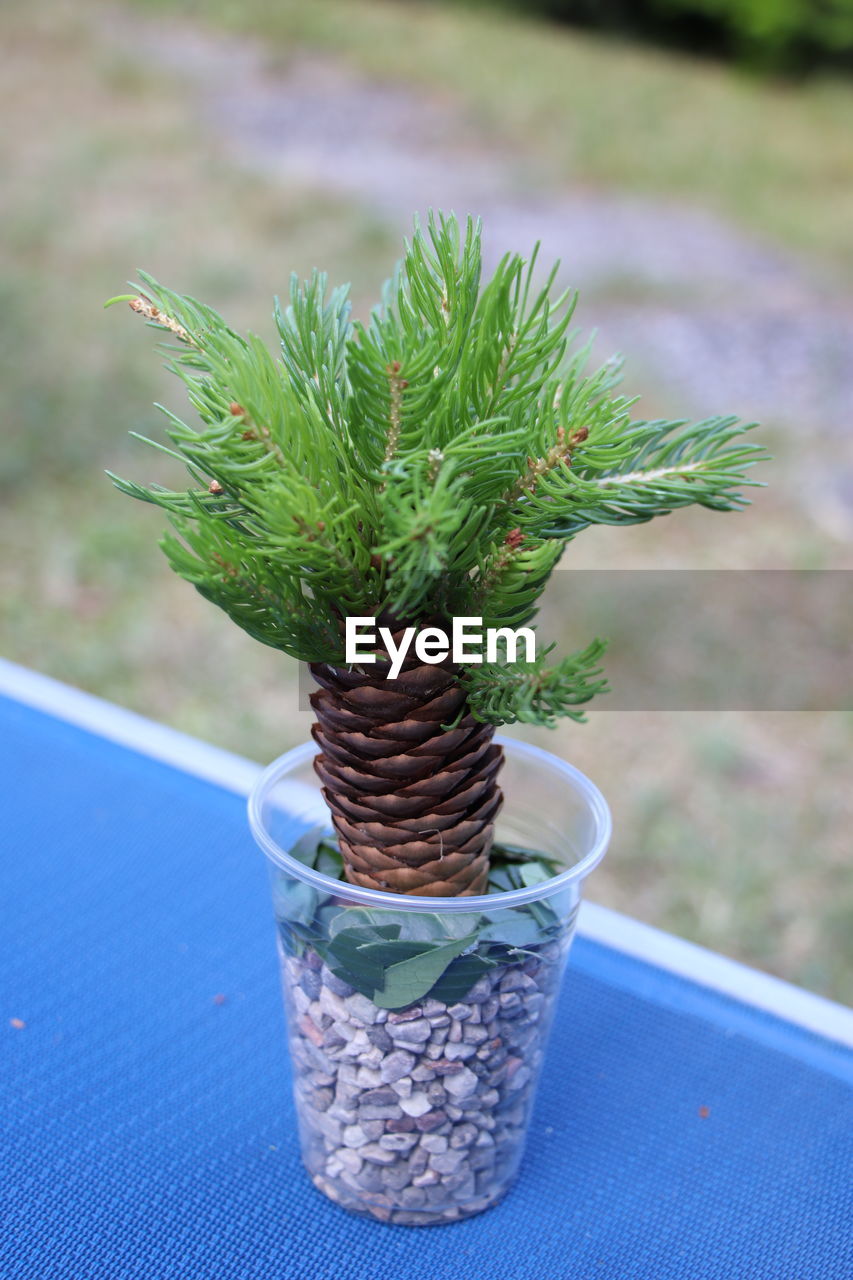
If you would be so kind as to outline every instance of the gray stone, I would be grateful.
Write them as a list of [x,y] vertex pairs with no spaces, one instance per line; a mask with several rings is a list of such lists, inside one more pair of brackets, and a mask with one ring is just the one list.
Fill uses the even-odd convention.
[[387,1082],[382,1079],[381,1071],[365,1066],[360,1066],[357,1071],[356,1077],[356,1081],[363,1089],[369,1089],[377,1087],[381,1084]]
[[311,1122],[333,1145],[340,1146],[342,1139],[342,1123],[326,1112],[309,1112]]
[[353,1175],[357,1175],[363,1166],[363,1162],[362,1158],[357,1151],[344,1145],[337,1150],[336,1155],[341,1164]]
[[384,1054],[389,1053],[393,1051],[393,1041],[383,1026],[375,1025],[366,1028],[366,1034],[371,1043]]
[[441,1174],[454,1174],[466,1160],[467,1154],[466,1150],[448,1150],[444,1152],[430,1156],[429,1167]]
[[529,986],[536,985],[521,971],[520,967],[509,969],[500,980],[499,987],[501,993],[516,991],[525,989]]
[[395,1044],[399,1046],[401,1042],[407,1045],[411,1043],[421,1044],[430,1039],[431,1027],[427,1018],[419,1018],[415,1020],[396,1025],[392,1028],[390,1022],[386,1025]]
[[331,1051],[341,1048],[347,1044],[347,1040],[336,1029],[334,1024],[330,1024],[322,1034],[322,1041],[324,1049]]
[[452,1192],[458,1200],[463,1201],[472,1197],[476,1194],[476,1181],[474,1173],[469,1169],[464,1169],[442,1178],[442,1182],[447,1191]]
[[313,1089],[310,1093],[310,1103],[316,1110],[325,1111],[330,1108],[334,1100],[334,1094],[331,1088],[319,1088]]
[[387,1021],[389,1025],[398,1025],[422,1018],[423,1014],[423,1008],[419,1005],[413,1005],[406,1009],[391,1011],[388,1014]]
[[371,1141],[377,1140],[386,1130],[387,1126],[394,1122],[390,1120],[364,1120],[359,1122],[364,1132]]
[[448,1033],[448,1043],[457,1043],[462,1041],[462,1022],[454,1019],[451,1023]]
[[[476,982],[468,992],[465,999],[465,1004],[480,1004],[487,1000],[491,996],[492,988],[491,983],[487,976],[483,976]],[[451,1009],[451,1016],[456,1016]]]
[[388,1085],[383,1085],[378,1087],[364,1091],[361,1095],[359,1100],[361,1104],[380,1106],[396,1105],[397,1101],[397,1096],[392,1087]]
[[345,1002],[351,1016],[357,1019],[366,1025],[373,1025],[376,1021],[378,1010],[376,1005],[363,994],[358,991],[347,997]]
[[481,1025],[474,1024],[469,1022],[464,1025],[463,1032],[463,1041],[474,1046],[482,1044],[488,1040],[488,1031]]
[[455,1122],[463,1119],[465,1113],[458,1106],[448,1103],[445,1109],[446,1114],[449,1119]]
[[432,1104],[424,1092],[418,1091],[412,1093],[411,1097],[399,1100],[399,1105],[402,1109],[404,1113],[415,1118],[422,1116],[432,1108]]
[[431,1043],[426,1046],[424,1052],[425,1065],[430,1061],[438,1060],[442,1057],[444,1050],[441,1045]]
[[383,1174],[386,1171],[377,1165],[368,1163],[364,1165],[357,1178],[357,1187],[359,1191],[368,1191],[372,1193],[378,1193],[384,1191]]
[[463,1042],[457,1043],[448,1043],[444,1048],[444,1052],[445,1056],[448,1061],[466,1060],[474,1056],[477,1051],[475,1045]]
[[447,1010],[446,1004],[430,997],[423,1001],[421,1007],[422,1014],[428,1017],[439,1016],[445,1014]]
[[327,1113],[346,1125],[356,1123],[357,1119],[357,1111],[354,1105],[346,1104],[340,1101],[336,1101],[327,1108]]
[[357,1149],[363,1147],[369,1140],[368,1136],[360,1125],[357,1124],[348,1126],[343,1129],[342,1140],[345,1146],[352,1149]]
[[434,1079],[434,1072],[431,1064],[421,1063],[411,1071],[411,1077],[414,1082],[418,1083],[422,1083],[430,1081]]
[[449,1026],[451,1022],[451,1018],[446,1014],[441,1014],[439,1015],[433,1015],[429,1017],[430,1024],[433,1029],[433,1035],[437,1029],[438,1030]]
[[345,998],[353,994],[355,990],[353,987],[332,973],[324,963],[320,971],[323,986],[339,997]]
[[481,1014],[483,1022],[487,1024],[491,1023],[498,1013],[499,1005],[499,1000],[495,997],[491,997],[482,1004]]
[[414,1131],[418,1127],[418,1122],[412,1117],[404,1115],[398,1119],[391,1119],[386,1122],[385,1129],[390,1133],[406,1133]]
[[409,1208],[415,1209],[423,1207],[426,1203],[427,1199],[424,1188],[412,1185],[413,1186],[405,1187],[400,1191],[400,1203]]
[[321,990],[318,1000],[319,1008],[334,1021],[349,1025],[347,1007],[343,998],[331,990],[328,986],[324,986]]
[[444,1076],[444,1086],[449,1094],[456,1100],[469,1097],[477,1087],[478,1081],[477,1077],[468,1067],[463,1067],[462,1071],[456,1074]]
[[291,988],[290,993],[293,1005],[298,1015],[301,1015],[307,1012],[311,1003],[311,998],[298,986]]
[[394,1163],[397,1157],[394,1152],[386,1150],[377,1143],[369,1143],[359,1149],[359,1153],[363,1158],[371,1163],[379,1165],[389,1165]]
[[391,1088],[395,1094],[395,1098],[407,1098],[411,1096],[413,1085],[410,1077],[404,1076],[400,1080],[392,1082]]
[[460,1022],[472,1016],[472,1008],[467,1004],[459,1002],[447,1007],[447,1013],[456,1021]]
[[513,1091],[517,1091],[525,1087],[531,1079],[532,1073],[529,1067],[522,1065],[508,1081],[507,1086],[508,1090]]
[[440,1128],[448,1122],[448,1116],[446,1111],[438,1109],[428,1112],[412,1121],[415,1127],[420,1133],[430,1133]]
[[441,1154],[448,1150],[448,1141],[447,1137],[437,1134],[423,1134],[420,1139],[420,1146],[431,1154]]
[[450,1146],[455,1149],[460,1149],[469,1147],[475,1141],[478,1136],[478,1130],[475,1124],[471,1123],[462,1123],[455,1126],[450,1137]]
[[299,985],[304,993],[308,996],[309,1000],[315,1001],[319,998],[321,987],[321,982],[320,975],[314,970],[306,967],[302,971],[299,981]]
[[426,1095],[433,1106],[442,1106],[446,1100],[447,1096],[445,1088],[437,1081],[433,1081],[427,1085],[425,1091]]
[[358,1117],[359,1123],[366,1121],[382,1121],[400,1118],[402,1114],[399,1103],[389,1106],[376,1106],[368,1104],[363,1104],[358,1107]]
[[379,1145],[385,1149],[391,1151],[399,1151],[408,1152],[415,1144],[419,1140],[417,1135],[409,1133],[388,1133],[379,1138]]
[[334,1074],[334,1063],[327,1053],[315,1046],[311,1041],[303,1039],[299,1043],[306,1060],[311,1067],[330,1074]]
[[451,1062],[445,1057],[436,1060],[430,1064],[433,1075],[444,1076],[453,1074],[457,1074],[462,1070],[464,1065],[460,1062]]
[[382,1183],[385,1188],[392,1191],[398,1192],[408,1185],[410,1178],[410,1174],[408,1169],[404,1164],[393,1167],[389,1167],[382,1170]]
[[379,1071],[382,1083],[389,1083],[410,1074],[416,1063],[415,1055],[403,1050],[397,1050],[387,1056]]
[[537,1021],[541,1015],[546,998],[541,992],[537,991],[525,996],[525,1009],[531,1021]]
[[440,1181],[440,1174],[430,1168],[422,1173],[417,1175],[412,1178],[412,1185],[415,1187],[428,1187],[437,1185]]
[[483,1130],[478,1133],[474,1146],[477,1148],[488,1148],[494,1146],[494,1140],[491,1134]]

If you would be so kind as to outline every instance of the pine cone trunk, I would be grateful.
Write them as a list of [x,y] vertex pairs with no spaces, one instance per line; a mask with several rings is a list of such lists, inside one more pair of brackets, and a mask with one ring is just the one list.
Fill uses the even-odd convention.
[[503,799],[496,780],[504,756],[493,740],[494,728],[472,718],[452,664],[426,665],[412,657],[396,679],[386,679],[387,662],[359,669],[313,664],[310,669],[321,688],[310,696],[318,720],[312,731],[321,751],[314,761],[340,842],[346,877],[352,883],[384,891],[440,897],[485,893],[495,820]]

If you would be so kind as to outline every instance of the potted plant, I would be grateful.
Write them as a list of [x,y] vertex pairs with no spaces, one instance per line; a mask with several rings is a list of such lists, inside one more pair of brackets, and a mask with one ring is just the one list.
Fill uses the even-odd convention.
[[738,489],[757,452],[731,417],[688,424],[631,420],[630,402],[616,394],[617,363],[587,373],[588,348],[570,351],[574,295],[553,296],[555,271],[537,285],[535,261],[508,254],[482,285],[479,226],[436,215],[407,244],[403,261],[366,325],[351,321],[345,288],[328,294],[324,275],[291,286],[290,307],[274,309],[282,347],[277,360],[255,336],[240,337],[211,309],[144,276],[130,307],[171,338],[168,367],[182,379],[202,424],[192,427],[167,413],[172,451],[189,468],[190,486],[173,490],[112,478],[122,491],[164,509],[173,527],[161,544],[173,568],[256,638],[309,664],[314,680],[315,744],[289,753],[266,771],[252,798],[249,817],[272,870],[303,1157],[316,1186],[347,1208],[395,1223],[443,1223],[480,1211],[503,1195],[518,1168],[535,1083],[584,877],[606,850],[610,821],[601,795],[576,770],[542,751],[494,740],[495,727],[516,721],[552,725],[603,690],[600,641],[553,662],[536,650],[535,604],[569,541],[590,524],[634,524],[693,503],[725,511],[743,504]]

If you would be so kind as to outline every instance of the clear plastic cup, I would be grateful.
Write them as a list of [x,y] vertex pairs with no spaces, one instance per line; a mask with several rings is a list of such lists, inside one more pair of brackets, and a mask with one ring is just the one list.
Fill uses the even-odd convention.
[[391,1223],[434,1226],[481,1212],[503,1198],[517,1174],[554,1010],[586,876],[604,856],[611,833],[610,813],[600,792],[583,774],[550,753],[514,740],[500,739],[506,756],[500,779],[505,801],[496,825],[496,841],[541,853],[564,869],[545,881],[478,897],[430,898],[386,893],[345,883],[305,864],[292,854],[296,842],[320,828],[331,835],[331,820],[312,766],[317,747],[309,743],[278,758],[260,777],[249,800],[250,825],[270,869],[302,1156],[314,1186],[345,1209]]

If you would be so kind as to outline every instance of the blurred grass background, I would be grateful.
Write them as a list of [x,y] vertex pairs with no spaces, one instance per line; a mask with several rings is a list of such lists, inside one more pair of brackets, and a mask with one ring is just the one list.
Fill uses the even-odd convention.
[[[0,15],[4,133],[0,137],[0,369],[4,407],[0,454],[0,634],[3,655],[262,761],[307,737],[311,716],[297,709],[296,664],[253,643],[168,571],[155,545],[158,516],[116,495],[102,474],[105,467],[144,480],[166,478],[169,465],[126,438],[128,430],[159,431],[153,399],[183,409],[153,350],[152,336],[131,314],[100,309],[138,266],[218,307],[234,322],[272,339],[271,296],[316,264],[353,283],[356,310],[364,315],[397,253],[410,218],[368,198],[377,156],[346,154],[347,184],[308,164],[278,170],[229,140],[228,114],[245,108],[289,85],[349,86],[349,100],[375,112],[379,136],[396,111],[435,111],[447,138],[431,138],[430,164],[446,147],[506,168],[515,210],[528,209],[532,241],[549,200],[647,201],[663,243],[679,210],[704,212],[784,264],[785,316],[797,315],[793,343],[811,359],[809,336],[831,315],[849,324],[853,283],[853,84],[833,73],[798,82],[757,79],[732,67],[478,6],[368,0],[186,3],[180,0],[7,1]],[[601,704],[586,726],[525,734],[574,761],[601,785],[613,806],[617,833],[611,855],[591,884],[591,897],[842,1000],[853,991],[853,886],[849,873],[851,713],[617,713]],[[764,475],[771,485],[742,517],[690,512],[631,531],[591,530],[570,551],[579,567],[851,567],[853,450],[837,392],[844,350],[829,352],[813,414],[789,411],[783,395],[762,431],[777,459]],[[619,316],[703,318],[726,331],[726,317],[767,289],[760,252],[721,285],[710,262],[697,262],[696,286],[618,270],[591,280],[578,312],[619,330]],[[666,349],[655,366],[628,352],[628,389],[644,391],[643,413],[734,409],[750,416],[751,403],[705,403],[708,393],[667,375]],[[557,578],[541,624],[545,635],[573,645],[587,639]],[[303,93],[285,125],[295,131],[316,98]],[[763,340],[772,352],[780,337],[771,314]],[[722,348],[718,383],[727,391],[728,356]],[[405,145],[408,116],[395,123]],[[277,116],[257,115],[261,132]]]

